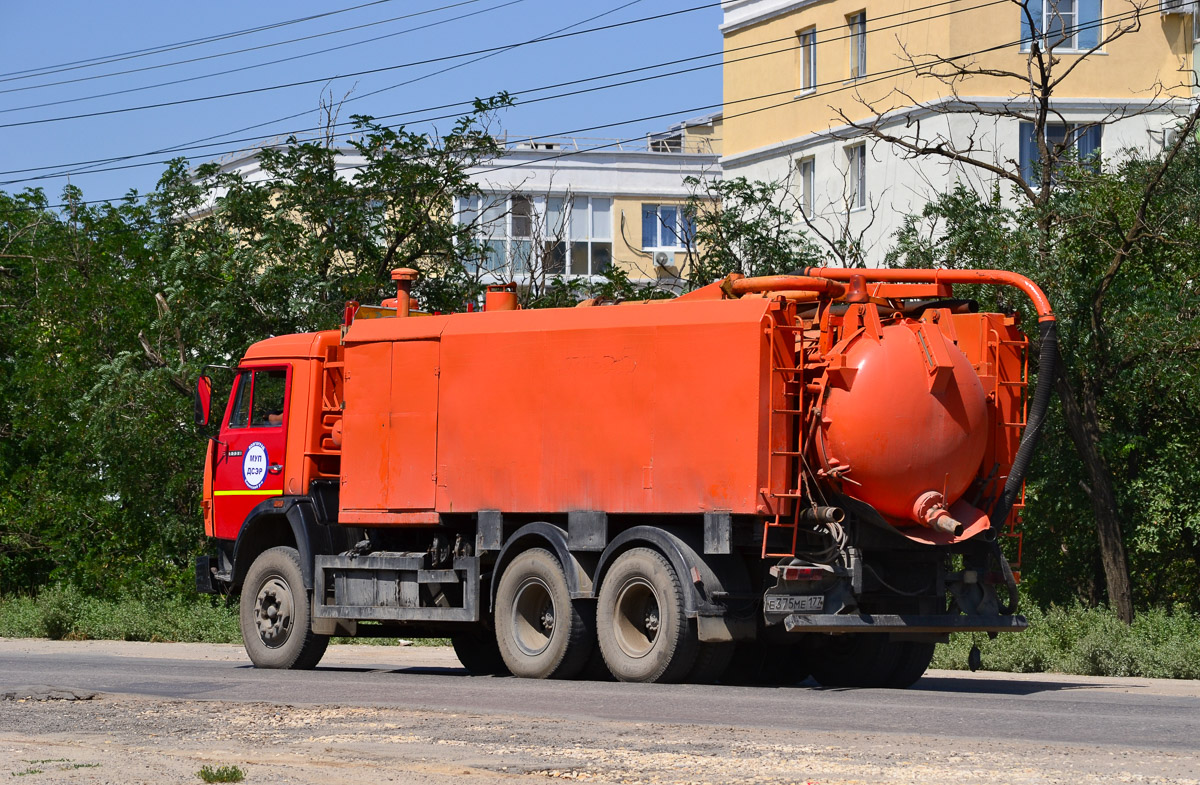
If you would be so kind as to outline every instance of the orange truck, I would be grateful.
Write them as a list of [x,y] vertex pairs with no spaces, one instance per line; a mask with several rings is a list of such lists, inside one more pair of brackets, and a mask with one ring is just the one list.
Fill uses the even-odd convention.
[[[907,687],[925,672],[936,644],[953,631],[1016,632],[1027,624],[1016,612],[1016,577],[998,543],[1015,532],[1024,476],[1049,402],[1049,383],[1028,400],[1027,342],[1013,314],[981,313],[973,301],[953,298],[954,284],[1012,285],[1032,300],[1041,333],[1040,374],[1054,373],[1054,314],[1038,286],[1011,272],[979,270],[858,270],[811,268],[795,275],[748,279],[735,275],[671,300],[521,311],[513,284],[491,287],[480,313],[420,314],[411,294],[415,270],[396,270],[397,297],[374,307],[348,304],[342,329],[276,337],[253,344],[240,362],[224,413],[214,420],[204,468],[203,517],[212,550],[196,562],[199,590],[240,595],[240,624],[249,657],[260,668],[312,668],[333,636],[448,637],[471,673],[652,682],[794,682],[810,675],[823,685]],[[196,422],[208,427],[214,383],[204,375],[197,384]]]

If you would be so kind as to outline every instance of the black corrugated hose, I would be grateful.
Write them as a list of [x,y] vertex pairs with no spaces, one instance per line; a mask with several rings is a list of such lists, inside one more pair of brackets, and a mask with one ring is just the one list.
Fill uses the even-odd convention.
[[991,526],[990,537],[994,554],[1000,566],[1009,590],[1009,602],[1000,609],[1003,614],[1010,615],[1017,609],[1018,596],[1015,578],[1010,567],[1001,550],[998,535],[1022,489],[1025,476],[1043,428],[1053,389],[1059,354],[1056,322],[1052,320],[1039,322],[1040,345],[1037,388],[1031,405],[1027,424],[1010,472],[1003,489],[992,510],[990,517]]

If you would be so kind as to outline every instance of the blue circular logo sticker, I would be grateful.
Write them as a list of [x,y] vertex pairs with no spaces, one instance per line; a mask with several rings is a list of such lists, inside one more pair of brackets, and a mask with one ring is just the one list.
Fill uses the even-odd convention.
[[258,489],[264,482],[267,474],[268,458],[266,447],[260,442],[254,442],[244,452],[242,469],[245,485],[252,490]]

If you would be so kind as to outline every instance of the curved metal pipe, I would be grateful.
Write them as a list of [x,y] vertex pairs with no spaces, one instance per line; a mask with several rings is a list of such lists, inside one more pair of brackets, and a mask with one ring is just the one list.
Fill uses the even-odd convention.
[[815,292],[840,297],[846,292],[847,287],[839,283],[819,277],[795,275],[774,275],[728,280],[722,288],[734,296],[786,290]]
[[809,267],[802,270],[803,275],[835,281],[849,281],[857,275],[868,281],[879,282],[914,283],[980,284],[1004,285],[1018,288],[1031,300],[1038,314],[1039,322],[1053,322],[1055,318],[1049,300],[1039,286],[1025,276],[1002,270],[887,269],[843,268],[827,268]]

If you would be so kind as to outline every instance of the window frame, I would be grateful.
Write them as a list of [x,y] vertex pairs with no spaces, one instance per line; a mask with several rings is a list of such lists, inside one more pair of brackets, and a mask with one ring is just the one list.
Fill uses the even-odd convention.
[[[486,194],[456,197],[454,220],[461,225],[465,214],[479,220],[473,239],[485,246],[494,242],[502,257],[500,264],[490,265],[486,259],[471,271],[485,279],[502,277],[514,280],[528,280],[534,273],[535,260],[540,259],[541,271],[547,275],[575,278],[598,277],[613,263],[613,242],[612,212],[616,196],[597,194],[563,194],[535,195],[522,193]],[[503,202],[502,232],[493,235],[482,218],[488,206],[498,206]],[[571,273],[571,266],[575,246],[586,245],[587,273]],[[606,236],[601,237],[595,227],[596,201],[607,201],[608,223],[604,228]],[[559,200],[563,203],[561,232],[549,225],[549,200]],[[580,239],[572,237],[575,220],[586,221],[585,237]],[[608,258],[606,266],[597,255],[597,245],[608,244]],[[518,222],[529,221],[529,233],[520,235],[516,234]],[[550,271],[551,258],[562,258],[562,271]],[[518,249],[527,242],[529,258],[520,258]],[[528,214],[518,214],[517,205],[522,200],[528,207]],[[579,200],[585,200],[585,210],[579,213],[575,208]]]
[[[1103,10],[1104,0],[1026,0],[1025,4],[1017,5],[1020,19],[1020,52],[1027,53],[1031,51],[1033,40],[1039,40],[1042,50],[1064,53],[1086,53],[1097,47],[1103,36]],[[1056,17],[1060,33],[1054,33],[1057,43],[1051,43],[1046,19]],[[1070,25],[1058,8],[1060,2],[1071,2]],[[1038,7],[1031,24],[1024,11],[1029,3],[1033,3]],[[1064,29],[1072,29],[1071,35],[1057,38]]]
[[816,34],[817,30],[815,24],[797,32],[798,51],[798,77],[799,87],[798,94],[805,95],[815,93],[817,83]]
[[847,26],[849,30],[848,40],[849,44],[849,80],[855,80],[867,76],[867,66],[866,62],[867,54],[866,46],[867,18],[865,9],[846,16]]
[[847,181],[851,187],[849,195],[850,211],[861,210],[867,208],[866,167],[866,140],[845,146],[848,165],[847,170]]
[[[1103,159],[1103,150],[1104,136],[1102,123],[1075,122],[1071,123],[1047,123],[1042,130],[1049,143],[1052,128],[1056,134],[1062,128],[1062,140],[1069,139],[1079,162],[1084,165],[1098,166]],[[1018,125],[1018,166],[1022,177],[1032,188],[1039,184],[1035,181],[1037,160],[1035,156],[1038,151],[1033,136],[1034,124],[1022,121]],[[1084,161],[1084,146],[1090,146],[1094,148],[1086,154],[1092,161]],[[1060,156],[1068,152],[1065,147]],[[1050,182],[1054,185],[1054,172]]]
[[[641,247],[643,251],[656,251],[679,252],[686,251],[691,237],[695,234],[695,226],[686,216],[683,203],[652,202],[642,202],[641,207],[642,225],[642,240]],[[668,245],[662,244],[663,236],[663,231],[666,227],[666,223],[663,219],[662,212],[664,208],[673,209],[676,215],[675,226],[671,231],[678,244]],[[655,219],[655,245],[649,245],[645,244],[646,234],[645,223],[648,208],[653,208]]]
[[808,218],[813,218],[813,212],[815,189],[815,157],[809,156],[796,161],[797,173],[800,189],[800,207],[803,215]]
[[[241,432],[256,431],[268,431],[273,432],[282,427],[287,421],[290,404],[292,377],[290,364],[271,364],[267,365],[239,366],[231,393],[230,401],[222,422],[222,429]],[[283,398],[283,406],[280,423],[254,424],[255,408],[255,390],[258,373],[280,372],[284,373]],[[234,424],[234,418],[243,396],[243,385],[248,398],[246,405],[246,419],[244,423]],[[249,383],[244,385],[243,380],[249,378]]]

